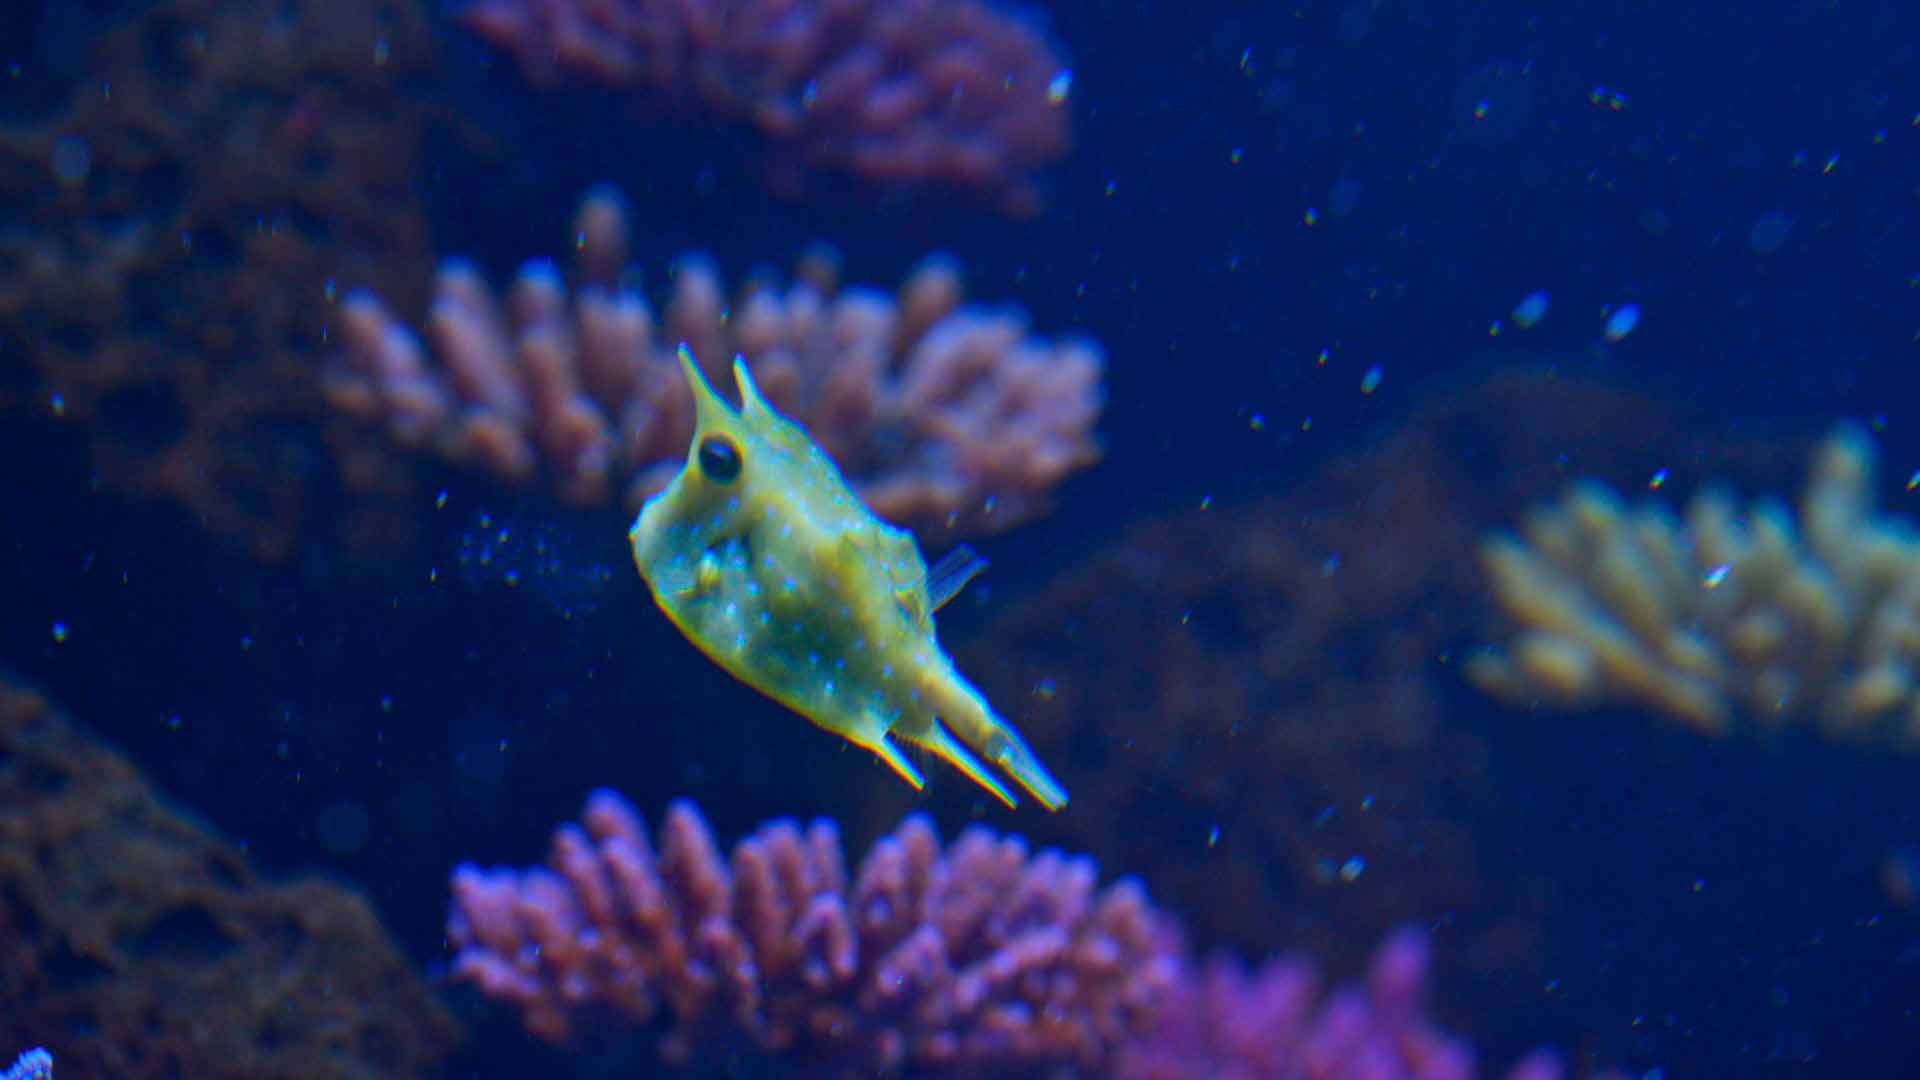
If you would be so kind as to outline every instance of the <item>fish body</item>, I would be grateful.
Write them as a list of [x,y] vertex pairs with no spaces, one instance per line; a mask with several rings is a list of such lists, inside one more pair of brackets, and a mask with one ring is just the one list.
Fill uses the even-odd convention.
[[966,557],[943,562],[933,576],[912,535],[875,518],[847,484],[839,469],[797,423],[779,413],[760,395],[742,358],[732,365],[742,405],[736,410],[715,392],[684,345],[678,355],[696,402],[696,426],[686,465],[669,485],[645,503],[628,534],[637,566],[663,612],[702,651],[731,674],[820,725],[875,753],[918,790],[925,782],[890,736],[921,745],[955,766],[1011,806],[1017,799],[979,757],[995,764],[1050,811],[1065,805],[1067,794],[1009,726],[958,671],[937,641],[932,613],[983,565]]

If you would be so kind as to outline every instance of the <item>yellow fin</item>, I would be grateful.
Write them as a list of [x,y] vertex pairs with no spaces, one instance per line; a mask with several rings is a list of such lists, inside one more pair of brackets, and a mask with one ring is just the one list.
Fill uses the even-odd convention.
[[924,790],[924,780],[918,771],[897,747],[883,735],[870,744],[860,744],[873,751],[916,790]]
[[897,746],[887,739],[889,724],[871,714],[861,714],[858,724],[837,724],[816,718],[816,722],[858,746],[870,751],[879,757],[899,775],[917,790],[924,789],[924,780],[918,771]]
[[1066,805],[1069,797],[1067,792],[1050,774],[1012,728],[1001,722],[998,738],[992,740],[991,748],[986,751],[991,758],[1049,811],[1057,811]]
[[964,773],[975,782],[989,790],[1009,808],[1017,808],[1018,800],[982,763],[935,720],[922,731],[910,733],[903,730],[900,734],[937,755]]

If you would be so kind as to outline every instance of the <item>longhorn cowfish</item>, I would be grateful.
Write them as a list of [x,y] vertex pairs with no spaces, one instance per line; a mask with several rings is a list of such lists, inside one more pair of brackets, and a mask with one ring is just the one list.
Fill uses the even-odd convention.
[[716,393],[684,344],[677,353],[696,404],[696,427],[685,465],[667,487],[646,501],[628,534],[636,563],[662,611],[700,650],[730,673],[819,725],[874,753],[918,790],[925,781],[890,735],[930,750],[1012,807],[1016,796],[980,759],[994,763],[1050,811],[1063,807],[1069,797],[1010,726],[957,670],[936,639],[933,613],[985,566],[963,547],[930,570],[911,534],[878,520],[851,490],[837,467],[799,424],[776,411],[757,390],[743,358],[735,358],[733,372],[741,403],[737,410]]

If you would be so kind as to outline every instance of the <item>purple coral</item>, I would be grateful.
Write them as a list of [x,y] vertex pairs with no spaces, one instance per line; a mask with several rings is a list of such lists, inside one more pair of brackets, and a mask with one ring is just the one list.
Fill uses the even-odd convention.
[[[1426,935],[1409,927],[1392,935],[1377,948],[1364,988],[1347,986],[1327,995],[1312,966],[1292,956],[1273,959],[1251,973],[1237,960],[1219,956],[1189,974],[1165,1000],[1152,1032],[1128,1046],[1119,1057],[1115,1074],[1121,1080],[1173,1080],[1200,1075],[1215,1080],[1469,1080],[1478,1074],[1470,1045],[1435,1026],[1428,1012],[1429,956]],[[1509,1080],[1560,1080],[1564,1072],[1557,1056],[1542,1051],[1523,1060],[1508,1073]]]
[[454,976],[518,1007],[530,1032],[552,1041],[567,1040],[589,1016],[614,1014],[642,1024],[664,1007],[673,1024],[663,1052],[682,1060],[711,1039],[744,1035],[766,1050],[877,1068],[954,1066],[972,1069],[1059,1063],[1094,1069],[1147,1022],[1182,970],[1178,933],[1130,880],[1097,891],[1093,863],[1048,850],[1031,855],[1021,840],[972,827],[943,851],[929,822],[915,815],[871,848],[849,886],[838,830],[829,822],[768,824],[722,858],[697,810],[683,801],[669,807],[655,850],[632,807],[604,789],[589,797],[582,824],[557,831],[546,869],[456,869],[449,929]]
[[[552,1042],[570,1041],[592,1018],[613,1015],[638,1026],[666,1011],[672,1024],[662,1052],[682,1062],[705,1046],[743,1035],[765,1051],[866,1069],[1036,1070],[1063,1065],[1129,1080],[1469,1080],[1477,1074],[1472,1047],[1436,1026],[1429,1012],[1428,939],[1416,928],[1394,933],[1377,950],[1364,987],[1326,988],[1304,960],[1275,958],[1251,973],[1235,959],[1191,963],[1177,927],[1127,879],[1096,893],[1093,863],[1049,850],[1030,855],[1023,841],[972,827],[944,851],[928,822],[916,814],[874,845],[849,885],[838,832],[830,822],[773,822],[738,844],[725,862],[697,810],[683,800],[669,807],[656,853],[632,807],[605,789],[590,796],[581,824],[556,832],[546,869],[456,869],[449,929],[454,977],[518,1008],[529,1031]],[[1560,1059],[1542,1051],[1514,1066],[1508,1080],[1561,1080]]]
[[35,1048],[21,1054],[10,1067],[0,1071],[0,1080],[53,1080],[53,1060],[50,1054],[42,1048]]
[[1018,213],[1038,207],[1033,171],[1064,154],[1068,146],[1067,91],[1071,79],[1042,36],[1024,22],[974,0],[743,0],[725,5],[675,0],[479,0],[461,12],[461,22],[513,55],[529,79],[544,83],[563,76],[637,89],[643,97],[676,106],[693,103],[710,113],[751,123],[772,141],[784,186],[799,187],[801,173],[814,167],[853,173],[889,186],[933,185],[980,192]]

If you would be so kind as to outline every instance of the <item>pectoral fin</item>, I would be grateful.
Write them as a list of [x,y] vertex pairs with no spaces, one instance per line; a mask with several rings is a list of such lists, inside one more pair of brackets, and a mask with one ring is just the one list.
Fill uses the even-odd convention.
[[968,546],[962,544],[946,554],[929,569],[927,583],[932,609],[936,611],[952,599],[974,578],[986,570],[988,563]]

